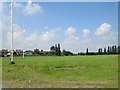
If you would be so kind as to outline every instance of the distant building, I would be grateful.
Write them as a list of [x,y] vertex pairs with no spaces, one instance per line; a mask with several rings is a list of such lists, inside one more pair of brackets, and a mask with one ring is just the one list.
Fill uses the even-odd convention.
[[41,55],[45,55],[48,54],[48,51],[45,51],[41,50],[39,54]]
[[2,49],[1,54],[2,57],[6,57],[7,55],[8,50],[6,49]]
[[22,55],[23,51],[24,50],[18,49],[17,48],[15,52],[14,50],[14,54],[18,55]]
[[24,55],[33,55],[33,51],[30,50],[26,50],[24,53]]

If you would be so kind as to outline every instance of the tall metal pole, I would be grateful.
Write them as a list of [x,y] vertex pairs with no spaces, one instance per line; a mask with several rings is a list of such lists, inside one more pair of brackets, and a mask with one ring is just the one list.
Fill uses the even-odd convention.
[[11,64],[14,64],[13,51],[13,8],[14,4],[13,6],[14,1],[12,0],[11,1]]
[[[24,59],[24,42],[23,42],[23,59]],[[24,22],[23,22],[23,30],[24,30]],[[23,34],[23,39],[24,39],[24,34]],[[23,40],[24,41],[24,40]]]

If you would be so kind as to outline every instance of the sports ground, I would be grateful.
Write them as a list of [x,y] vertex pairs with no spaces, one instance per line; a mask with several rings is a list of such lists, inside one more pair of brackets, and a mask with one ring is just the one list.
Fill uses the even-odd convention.
[[95,55],[93,56],[25,56],[25,57],[23,60],[22,56],[18,56],[14,57],[15,64],[13,65],[10,64],[10,62],[9,57],[3,57],[2,60],[2,76],[3,84],[5,87],[14,88],[117,88],[118,86],[118,55]]

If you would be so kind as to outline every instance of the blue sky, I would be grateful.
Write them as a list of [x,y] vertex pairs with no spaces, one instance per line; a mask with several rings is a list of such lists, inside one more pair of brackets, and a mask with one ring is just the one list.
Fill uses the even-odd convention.
[[[14,49],[18,48],[31,49],[37,48],[47,50],[49,50],[50,46],[55,45],[53,44],[60,43],[61,45],[61,49],[64,49],[69,50],[75,52],[84,52],[86,47],[88,47],[90,51],[97,51],[98,48],[101,47],[103,48],[112,45],[117,45],[118,40],[117,42],[118,20],[118,9],[117,2],[65,2],[38,2],[23,2],[19,3],[15,3],[14,12]],[[3,15],[3,20],[4,25],[8,25],[8,28],[3,28],[3,36],[5,32],[6,33],[9,34],[5,37],[2,38],[6,40],[9,42],[5,44],[7,45],[3,45],[3,48],[9,48],[10,44],[8,36],[9,36],[10,32],[9,27],[10,13],[10,9],[9,4],[11,3],[4,3],[3,10],[4,10]]]

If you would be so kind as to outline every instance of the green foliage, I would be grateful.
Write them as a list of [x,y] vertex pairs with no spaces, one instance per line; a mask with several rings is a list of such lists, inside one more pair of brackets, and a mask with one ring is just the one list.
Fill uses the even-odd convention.
[[118,54],[120,54],[120,46],[118,46]]
[[88,53],[88,47],[86,50],[86,56]]
[[61,56],[60,44],[58,44],[58,47],[56,43],[54,47],[53,45],[50,49],[52,53],[53,52],[56,56]]
[[51,52],[55,53],[55,46],[51,46],[50,51],[51,49]]
[[104,50],[104,54],[107,54],[106,49],[105,47]]
[[39,52],[39,49],[34,49],[34,54],[39,54],[40,50]]
[[47,56],[55,56],[55,53],[53,52],[49,52],[48,51]]
[[72,56],[73,54],[73,53],[69,51],[63,50],[62,55],[65,56]]
[[58,56],[62,55],[61,54],[60,45],[59,43],[57,48],[58,50]]

